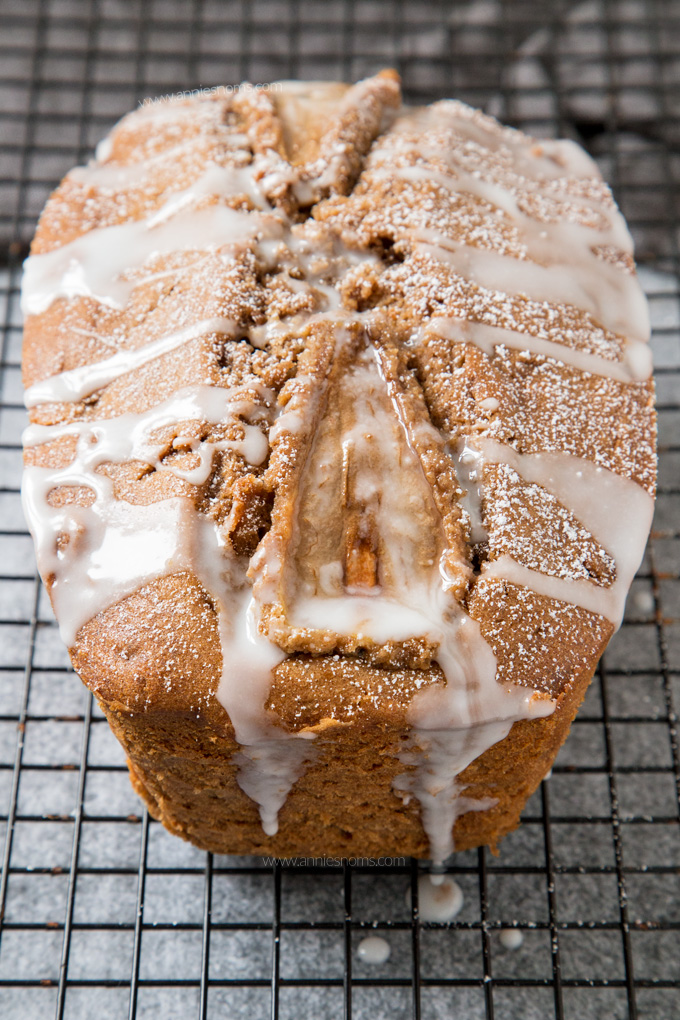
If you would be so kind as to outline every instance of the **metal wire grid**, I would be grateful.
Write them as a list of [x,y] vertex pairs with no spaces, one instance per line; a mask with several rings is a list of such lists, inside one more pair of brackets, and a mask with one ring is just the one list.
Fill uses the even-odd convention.
[[[679,368],[680,362],[678,84],[680,80],[680,11],[673,3],[601,0],[582,5],[529,2],[443,4],[331,2],[135,3],[118,0],[34,0],[0,5],[0,235],[4,268],[0,280],[3,338],[0,389],[0,840],[5,839],[0,898],[0,1015],[9,1017],[249,1017],[558,1018],[601,1017],[664,1020],[680,1015],[680,887],[679,766],[676,709],[680,697]],[[46,196],[70,165],[83,161],[114,120],[145,95],[244,79],[357,77],[388,63],[399,67],[411,101],[455,94],[539,135],[580,136],[599,160],[633,229],[654,320],[662,454],[659,499],[652,540],[629,601],[625,625],[610,646],[566,747],[498,859],[483,851],[460,854],[450,870],[465,892],[464,910],[450,926],[417,922],[417,863],[298,866],[206,855],[174,839],[147,816],[130,790],[121,753],[99,711],[71,671],[37,576],[19,505],[21,404],[19,374],[21,322],[18,307],[20,264]],[[393,955],[383,967],[368,967],[355,954],[358,939],[376,930],[390,941]],[[502,949],[498,932],[509,925],[522,929],[525,943],[515,953]]]

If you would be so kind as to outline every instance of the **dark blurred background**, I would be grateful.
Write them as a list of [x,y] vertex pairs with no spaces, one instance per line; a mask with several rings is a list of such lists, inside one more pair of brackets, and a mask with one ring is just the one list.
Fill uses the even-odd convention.
[[462,3],[361,0],[251,0],[4,0],[0,5],[0,241],[5,258],[8,244],[23,252],[48,193],[73,163],[84,160],[114,121],[144,97],[201,86],[283,78],[356,79],[389,64],[401,71],[407,102],[455,96],[538,135],[567,135],[583,141],[600,162],[635,230],[640,259],[675,256],[678,240],[667,220],[676,216],[680,175],[680,4],[675,0],[472,0]]

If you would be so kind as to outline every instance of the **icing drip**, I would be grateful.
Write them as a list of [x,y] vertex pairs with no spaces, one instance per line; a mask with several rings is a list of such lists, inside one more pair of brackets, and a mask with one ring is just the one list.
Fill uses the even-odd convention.
[[310,745],[316,734],[307,731],[289,733],[276,724],[276,720],[262,710],[270,689],[272,670],[287,656],[258,631],[258,607],[242,574],[234,596],[232,579],[226,584],[217,577],[204,574],[201,579],[208,592],[220,592],[218,621],[222,658],[222,669],[217,697],[230,717],[240,749],[231,760],[238,766],[237,781],[244,793],[257,803],[264,832],[271,837],[278,831],[278,815],[291,789],[315,755],[315,748]]
[[464,795],[464,785],[457,779],[467,766],[489,748],[506,737],[515,721],[548,716],[554,711],[555,703],[531,689],[514,685],[501,686],[496,679],[496,659],[481,634],[478,623],[470,618],[461,608],[452,619],[445,620],[446,628],[433,636],[441,638],[436,658],[446,678],[445,687],[433,686],[416,693],[407,714],[412,727],[408,749],[399,755],[401,761],[410,767],[409,771],[395,778],[393,785],[396,792],[403,796],[415,795],[420,802],[424,827],[429,839],[431,860],[440,865],[454,850],[453,827],[460,816],[469,810],[487,810],[495,805],[495,799],[475,800]]
[[[79,628],[103,609],[129,594],[147,580],[190,567],[200,554],[199,532],[215,545],[207,529],[191,522],[200,518],[186,498],[170,498],[147,506],[114,499],[112,479],[97,470],[102,464],[141,460],[155,470],[166,470],[194,485],[204,484],[212,469],[213,454],[217,449],[237,451],[252,463],[262,463],[268,450],[266,437],[256,425],[239,422],[243,440],[187,441],[180,436],[173,441],[154,442],[151,434],[181,421],[225,422],[238,414],[254,414],[257,405],[245,398],[242,390],[237,393],[215,387],[199,387],[179,392],[173,398],[140,415],[127,413],[107,420],[69,422],[52,426],[29,425],[23,437],[27,448],[69,435],[77,439],[76,454],[71,464],[60,469],[30,466],[26,468],[22,488],[24,510],[36,543],[36,550],[42,576],[54,578],[51,593],[63,640],[70,647],[74,643]],[[50,505],[49,494],[58,487],[83,487],[95,496],[91,505]],[[184,470],[161,460],[166,453],[177,447],[177,439],[191,451],[199,463]]]
[[[216,606],[223,667],[217,697],[228,713],[242,750],[235,756],[240,787],[259,805],[264,831],[272,836],[277,830],[277,813],[314,752],[308,741],[314,734],[288,734],[262,712],[274,667],[286,656],[257,631],[257,608],[245,579],[245,568],[229,550],[219,526],[196,511],[189,496],[168,498],[145,506],[114,498],[112,480],[96,469],[107,462],[142,461],[156,470],[167,470],[193,485],[203,484],[210,475],[215,450],[234,450],[251,463],[262,463],[268,451],[268,441],[258,426],[237,421],[245,436],[240,440],[191,441],[188,445],[200,462],[187,470],[163,464],[161,457],[169,444],[155,442],[152,435],[164,427],[195,421],[216,424],[237,420],[237,416],[267,418],[271,394],[263,387],[249,396],[246,388],[233,391],[212,387],[197,387],[183,391],[141,415],[126,413],[112,419],[67,423],[51,426],[29,425],[23,438],[27,448],[70,435],[78,440],[73,462],[60,470],[30,466],[25,469],[22,490],[23,509],[35,542],[41,576],[52,579],[51,594],[63,641],[72,647],[80,628],[97,614],[156,578],[186,570],[196,575]],[[60,486],[85,487],[95,496],[89,506],[49,504],[49,493]]]

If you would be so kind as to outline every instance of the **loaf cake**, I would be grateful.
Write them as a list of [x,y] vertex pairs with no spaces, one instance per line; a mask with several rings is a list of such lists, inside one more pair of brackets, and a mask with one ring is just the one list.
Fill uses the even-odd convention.
[[648,318],[625,223],[591,159],[571,141],[538,141],[454,100],[405,108],[394,71],[352,85],[286,82],[148,102],[119,122],[89,165],[72,170],[47,202],[24,270],[24,374],[31,423],[25,434],[24,504],[41,572],[74,667],[96,697],[128,757],[131,780],[151,812],[172,832],[216,853],[357,856],[411,855],[441,862],[455,849],[498,845],[553,762],[622,610],[650,528],[655,482],[655,432]]

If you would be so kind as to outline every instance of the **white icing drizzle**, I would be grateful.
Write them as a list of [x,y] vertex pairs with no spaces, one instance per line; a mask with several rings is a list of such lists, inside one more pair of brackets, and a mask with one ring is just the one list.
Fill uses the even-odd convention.
[[[123,164],[110,161],[113,150],[111,139],[107,138],[95,148],[95,159],[83,166],[74,167],[67,175],[68,181],[104,192],[113,192],[137,186],[157,173],[159,165],[171,165],[177,156],[186,155],[187,147],[186,140],[182,139],[177,144],[153,153],[147,153],[142,160]],[[232,130],[225,139],[224,145],[228,150],[229,166],[208,166],[216,184],[221,195],[247,195],[257,208],[267,208],[268,204],[252,172],[252,159],[247,136]],[[223,171],[224,175],[221,180],[213,171]]]
[[221,318],[203,320],[177,332],[165,335],[139,348],[122,350],[106,359],[74,368],[36,383],[25,391],[24,400],[27,409],[49,402],[77,402],[108,385],[116,379],[182,346],[190,340],[213,334],[233,335],[236,325],[232,320]]
[[[102,475],[91,476],[71,469],[56,473],[50,468],[26,468],[22,489],[22,506],[35,542],[39,568],[44,579],[53,578],[51,595],[63,640],[71,648],[81,626],[95,615],[133,592],[143,584],[166,574],[189,568],[196,553],[196,532],[193,509],[187,501],[178,497],[149,505],[133,505],[112,497],[110,480]],[[89,508],[71,504],[51,508],[46,501],[50,490],[66,481],[70,484],[87,484],[95,493],[95,500]]]
[[222,196],[241,193],[247,188],[239,183],[247,180],[249,191],[253,186],[251,178],[246,170],[210,165],[198,180],[188,188],[171,196],[161,208],[146,219],[91,230],[63,246],[47,253],[29,256],[24,263],[21,306],[24,315],[42,313],[59,297],[85,296],[116,309],[124,307],[134,287],[143,281],[135,273],[153,256],[184,250],[230,249],[261,237],[281,237],[282,221],[271,212],[239,211],[219,203],[195,210],[196,201],[209,196]]
[[110,158],[113,148],[112,140],[110,136],[106,136],[98,142],[95,148],[95,161],[100,163]]
[[[114,499],[111,479],[97,470],[102,464],[140,461],[157,470],[167,470],[196,486],[205,482],[211,472],[213,455],[216,449],[235,449],[252,463],[262,463],[268,453],[267,439],[257,426],[239,422],[245,438],[213,442],[191,441],[200,463],[186,470],[161,463],[169,443],[154,442],[151,437],[158,429],[184,421],[218,422],[234,420],[236,414],[253,413],[256,404],[229,390],[204,386],[180,391],[168,400],[142,414],[126,413],[111,419],[70,422],[52,426],[29,425],[24,434],[24,446],[30,447],[71,435],[78,440],[74,460],[66,467],[58,469],[30,466],[25,469],[22,492],[25,513],[34,536],[40,569],[44,577],[53,576],[52,596],[63,639],[70,648],[81,625],[147,580],[172,571],[188,569],[197,552],[194,534],[186,520],[195,515],[185,499],[170,498],[146,507]],[[61,506],[50,506],[48,494],[59,486],[88,488],[96,496],[91,506],[84,507],[71,503]],[[58,544],[58,536],[69,535],[68,545]]]
[[[512,190],[494,181],[464,170],[454,159],[448,160],[452,173],[446,173],[420,163],[410,166],[398,166],[388,172],[405,180],[428,181],[444,187],[454,193],[469,193],[506,213],[521,227],[522,241],[532,259],[553,263],[561,257],[571,260],[580,257],[593,260],[594,267],[599,270],[601,262],[591,250],[596,245],[611,245],[622,251],[632,254],[633,246],[632,239],[622,216],[608,209],[606,213],[609,226],[604,230],[578,222],[564,220],[547,224],[537,220],[522,211]],[[597,212],[604,213],[602,204],[598,203]],[[378,171],[379,176],[386,172]]]
[[[506,173],[510,170],[515,177],[540,185],[568,175],[577,179],[601,180],[597,164],[582,147],[568,139],[535,139],[515,129],[505,126],[478,110],[456,100],[444,100],[425,108],[404,109],[392,132],[380,138],[371,155],[375,157],[378,152],[399,153],[413,146],[412,140],[408,136],[415,131],[422,136],[417,146],[420,157],[442,159],[458,172],[461,153],[492,152]],[[439,142],[433,144],[427,133],[434,129],[453,130],[455,145],[443,147]]]
[[231,760],[238,766],[237,782],[246,795],[257,803],[264,832],[271,837],[278,832],[278,816],[291,789],[315,755],[315,749],[310,743],[316,736],[310,731],[288,732],[262,709],[271,688],[272,670],[287,656],[258,631],[258,606],[242,574],[240,588],[231,581],[217,585],[219,578],[202,580],[207,590],[220,592],[218,624],[222,656],[222,669],[217,698],[230,717],[240,749]]
[[[236,781],[259,806],[265,832],[272,835],[277,831],[277,815],[289,791],[312,756],[311,733],[289,734],[267,717],[262,708],[271,684],[271,670],[286,656],[257,631],[257,608],[245,579],[245,568],[229,551],[219,527],[196,511],[189,497],[172,497],[144,506],[114,498],[112,479],[96,470],[102,463],[140,460],[159,470],[169,470],[194,485],[207,481],[215,449],[235,449],[252,463],[261,463],[267,452],[267,439],[257,426],[240,422],[244,439],[194,443],[200,464],[186,471],[159,463],[164,447],[150,438],[157,429],[182,421],[233,422],[236,415],[268,414],[262,403],[272,398],[263,386],[251,400],[243,389],[233,391],[212,387],[193,387],[140,415],[127,413],[112,419],[28,427],[23,441],[29,447],[70,435],[78,439],[74,462],[59,470],[32,466],[25,469],[22,490],[24,512],[34,538],[40,571],[44,578],[52,578],[51,594],[63,641],[71,648],[81,627],[99,613],[155,579],[186,570],[197,576],[217,607],[222,667],[217,697],[228,713],[241,749],[234,759],[239,768]],[[95,495],[91,505],[51,506],[48,493],[60,486],[84,486]]]
[[[507,256],[488,249],[461,245],[432,231],[421,228],[414,237],[417,247],[452,266],[458,275],[488,289],[513,296],[522,295],[535,301],[571,305],[588,312],[607,329],[643,341],[648,339],[650,331],[646,300],[635,278],[602,261],[596,274],[592,265],[569,264],[561,261],[546,265]],[[551,237],[545,251],[556,251],[555,239]]]
[[[607,225],[596,227],[565,216],[556,222],[542,222],[520,208],[516,190],[540,193],[548,186],[546,194],[554,198],[549,182],[568,173],[575,177],[591,178],[596,186],[601,186],[597,166],[578,146],[566,141],[537,143],[516,132],[498,129],[490,120],[487,128],[483,117],[473,114],[461,104],[445,102],[417,115],[425,120],[424,128],[435,126],[455,131],[460,145],[434,148],[425,141],[417,147],[417,162],[406,166],[392,166],[394,156],[415,152],[409,130],[413,130],[412,117],[402,117],[402,127],[380,139],[368,160],[371,176],[434,184],[456,194],[469,193],[503,212],[515,227],[527,258],[507,257],[488,248],[464,245],[427,226],[401,229],[420,249],[453,266],[457,274],[490,290],[557,304],[569,304],[589,313],[606,328],[644,344],[649,340],[650,324],[646,300],[636,277],[598,258],[597,248],[610,248],[632,255],[633,242],[622,215],[613,203],[601,200],[596,187],[593,194],[579,194],[579,203],[595,212],[597,221]],[[476,160],[491,151],[506,157],[498,180],[477,168]],[[427,158],[446,163],[450,174],[424,162]],[[639,373],[652,366],[646,357],[636,368]]]
[[[500,124],[491,117],[457,100],[444,100],[434,104],[426,111],[433,123],[438,122],[444,127],[454,127],[458,135],[492,151],[500,151],[511,155],[511,162],[516,171],[531,180],[538,180],[562,177],[567,172],[576,177],[599,177],[597,165],[582,147],[568,139],[548,139],[536,140],[515,129]],[[442,156],[441,150],[435,152]]]
[[446,188],[454,194],[468,193],[505,212],[518,227],[522,245],[530,262],[459,244],[423,227],[410,233],[420,247],[437,257],[454,265],[458,272],[484,286],[514,294],[522,293],[536,300],[571,304],[590,312],[602,323],[620,334],[647,341],[649,336],[649,318],[645,298],[635,278],[598,258],[593,249],[608,246],[632,255],[633,244],[625,222],[618,210],[599,206],[597,211],[607,219],[606,231],[568,219],[547,224],[533,218],[521,210],[512,191],[455,166],[455,176],[424,165],[401,166],[391,171],[406,181],[427,182]]
[[[104,161],[110,158],[112,146],[109,139],[103,139],[110,142],[108,148],[103,148],[101,156],[99,146],[95,150],[95,159],[84,166],[77,166],[70,170],[67,176],[68,181],[89,188],[93,187],[103,191],[110,191],[114,192],[141,183],[149,172],[149,164],[153,165],[154,161],[153,157],[143,162],[137,162],[129,164],[121,164]],[[165,151],[162,156],[167,156]]]
[[576,605],[605,617],[617,627],[622,620],[627,592],[642,558],[653,514],[654,500],[644,489],[633,481],[587,460],[564,453],[546,452],[520,455],[510,447],[481,437],[466,440],[465,449],[468,462],[476,460],[477,484],[484,463],[502,463],[510,465],[525,481],[543,486],[575,515],[604,549],[615,559],[617,576],[611,586],[605,587],[583,579],[558,578],[524,567],[506,555],[484,564],[482,577],[502,577],[511,582],[525,586],[540,594]]
[[[177,391],[171,398],[140,414],[124,413],[111,419],[79,420],[46,426],[32,423],[24,430],[23,447],[29,448],[69,435],[78,438],[78,471],[89,471],[108,461],[121,463],[127,460],[143,461],[157,471],[168,470],[192,484],[200,485],[206,481],[212,469],[212,458],[215,450],[234,449],[250,464],[259,465],[266,459],[269,448],[267,438],[257,426],[245,423],[239,424],[245,435],[240,440],[202,441],[181,435],[175,437],[172,444],[173,449],[187,448],[198,455],[199,463],[196,467],[185,470],[174,467],[167,468],[161,459],[168,444],[152,442],[150,436],[155,430],[182,422],[197,421],[215,424],[252,414],[256,406],[251,399],[244,399],[242,390],[235,391],[213,386],[196,386]],[[259,395],[264,396],[266,387],[258,387]],[[54,484],[77,484],[71,481],[59,481]]]
[[513,684],[502,686],[497,682],[495,656],[481,634],[478,624],[460,609],[454,621],[450,620],[437,654],[437,660],[446,678],[446,686],[429,687],[416,694],[409,708],[408,716],[412,729],[409,747],[398,757],[412,769],[394,779],[393,786],[396,793],[416,796],[420,802],[424,829],[428,836],[431,860],[439,865],[454,851],[453,828],[458,818],[469,810],[488,810],[498,802],[494,798],[474,799],[464,795],[465,787],[457,779],[468,765],[488,749],[506,737],[515,721],[548,716],[555,710],[555,702],[531,689]]
[[[510,448],[486,439],[475,439],[487,463],[500,462],[508,463],[527,481],[542,485],[573,512],[596,539],[614,559],[616,564],[616,580],[608,589],[588,581],[559,579],[529,571],[531,578],[522,582],[536,591],[580,606],[605,617],[618,627],[622,620],[626,596],[642,558],[653,515],[654,502],[651,496],[635,482],[589,461],[563,453],[547,453],[520,455]],[[519,564],[509,563],[503,557],[486,567],[485,574],[517,578]]]
[[642,381],[650,377],[652,370],[652,358],[651,349],[647,343],[627,338],[622,362],[611,360],[582,350],[525,333],[476,322],[443,316],[431,318],[425,330],[454,341],[472,343],[491,356],[496,346],[503,346],[552,358],[580,371],[613,379],[623,382]]

